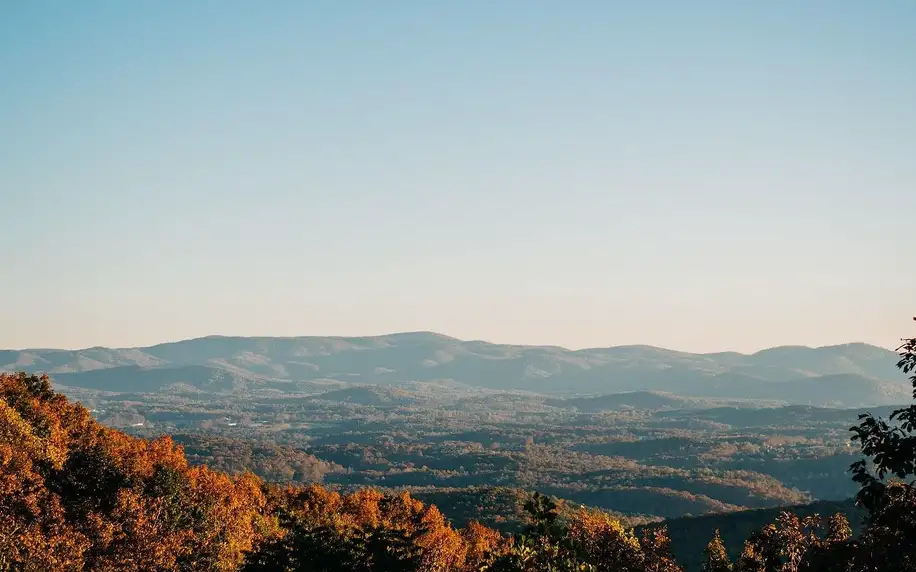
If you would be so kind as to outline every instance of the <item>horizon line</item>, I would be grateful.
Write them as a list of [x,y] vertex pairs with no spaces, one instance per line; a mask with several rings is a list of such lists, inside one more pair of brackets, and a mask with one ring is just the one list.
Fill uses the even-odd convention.
[[881,349],[896,353],[896,349],[860,341],[854,341],[821,345],[787,344],[764,347],[752,352],[745,352],[734,350],[724,350],[701,352],[694,352],[641,343],[586,347],[577,349],[555,344],[524,344],[497,342],[481,339],[464,339],[431,330],[418,330],[414,331],[400,331],[369,335],[289,335],[285,336],[267,335],[250,335],[210,334],[154,343],[147,345],[125,346],[110,346],[98,345],[72,348],[44,347],[3,348],[3,350],[24,352],[41,351],[78,352],[103,349],[108,350],[141,350],[159,346],[211,339],[268,339],[285,340],[308,339],[326,339],[345,340],[389,338],[398,336],[421,335],[437,336],[463,343],[480,343],[525,348],[557,349],[572,353],[629,348],[641,348],[701,356],[724,354],[734,354],[750,356],[769,350],[794,348],[813,350],[858,345]]

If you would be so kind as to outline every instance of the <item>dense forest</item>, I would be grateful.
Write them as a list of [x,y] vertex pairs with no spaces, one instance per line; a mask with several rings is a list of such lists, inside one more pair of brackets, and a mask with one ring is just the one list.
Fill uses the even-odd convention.
[[[688,354],[646,347],[622,347],[573,352],[559,349],[466,342],[424,332],[363,338],[207,338],[133,349],[35,350],[0,351],[0,370],[51,374],[53,390],[85,405],[100,423],[149,440],[169,434],[191,463],[238,476],[248,471],[271,483],[318,484],[344,494],[368,487],[388,493],[410,492],[413,497],[436,505],[453,526],[465,527],[474,519],[507,535],[523,530],[527,517],[520,499],[534,491],[556,498],[560,506],[600,508],[628,526],[698,515],[733,513],[850,499],[858,487],[845,473],[858,456],[847,431],[864,406],[885,417],[895,408],[881,403],[904,403],[910,391],[906,376],[894,367],[896,353],[856,343],[820,348],[778,347],[751,354]],[[802,376],[830,386],[818,399],[797,401],[729,397],[745,374],[783,389]],[[527,383],[538,376],[579,375],[585,371],[605,379],[598,393],[575,393],[559,378],[550,383]],[[872,386],[855,376],[864,376],[895,390],[851,400],[838,397],[850,383],[862,390]],[[625,371],[647,387],[677,387],[678,394],[655,390],[615,392]],[[746,536],[726,527],[721,536],[730,554],[738,554]],[[708,539],[714,532],[706,520],[695,520],[693,539]],[[427,367],[459,362],[463,367],[431,375]],[[502,388],[497,380],[511,378],[529,389]],[[700,549],[677,544],[678,557]],[[682,381],[696,380],[698,397]]]
[[[340,493],[321,486],[271,483],[246,470],[235,475],[190,462],[185,450],[168,435],[146,440],[96,422],[89,410],[53,390],[48,376],[21,373],[0,375],[0,570],[49,571],[89,570],[394,571],[555,571],[570,570],[661,572],[682,570],[672,554],[672,541],[665,523],[646,522],[634,529],[606,511],[565,506],[538,492],[524,498],[525,524],[517,532],[503,532],[473,521],[457,528],[432,504],[423,503],[408,492],[384,492],[371,487]],[[747,537],[738,556],[731,560],[718,531],[709,541],[700,565],[708,572],[766,572],[832,570],[893,572],[916,569],[916,488],[911,480],[916,472],[916,405],[893,411],[887,419],[863,414],[852,432],[864,458],[852,466],[858,508],[866,516],[855,534],[843,512],[827,515],[783,510]],[[301,455],[292,464],[309,478],[340,470],[336,464]],[[916,400],[916,338],[901,346],[898,368],[911,376]],[[221,444],[230,456],[242,446],[230,442]],[[245,452],[241,452],[270,460],[271,450]],[[200,444],[189,440],[184,444],[192,449]],[[262,471],[276,470],[264,461]]]
[[[481,392],[443,385],[350,386],[346,391],[283,393],[226,392],[197,394],[178,390],[149,393],[134,393],[128,377],[119,392],[102,392],[55,385],[56,390],[85,404],[101,423],[147,439],[167,434],[183,447],[189,462],[236,474],[248,470],[270,482],[322,483],[338,491],[366,487],[417,492],[430,489],[455,491],[494,487],[538,492],[634,517],[665,518],[802,504],[818,500],[845,500],[856,493],[856,484],[843,474],[857,458],[848,434],[859,410],[747,403],[722,405],[713,400],[676,401],[677,408],[643,399],[646,395],[618,394],[612,403],[600,398],[602,410],[581,411],[553,397],[530,393]],[[872,410],[886,416],[893,408],[881,407]]]

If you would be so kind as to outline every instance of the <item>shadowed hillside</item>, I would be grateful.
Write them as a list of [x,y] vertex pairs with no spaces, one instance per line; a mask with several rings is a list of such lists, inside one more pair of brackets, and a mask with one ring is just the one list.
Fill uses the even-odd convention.
[[[363,384],[388,384],[407,381],[451,381],[472,386],[502,390],[523,390],[543,392],[614,393],[637,391],[668,392],[683,396],[779,400],[793,403],[832,406],[856,406],[898,403],[908,398],[905,380],[893,366],[893,353],[873,346],[854,344],[816,348],[796,347],[773,348],[749,355],[734,353],[694,354],[645,346],[631,346],[573,351],[561,348],[506,345],[456,339],[432,333],[419,332],[360,338],[320,337],[278,338],[208,337],[141,348],[120,349],[98,348],[71,351],[38,349],[0,352],[0,369],[62,374],[58,382],[70,386],[109,390],[138,391],[136,385],[153,390],[173,382],[187,382],[202,390],[241,390],[258,380],[295,381],[334,380]],[[181,369],[171,374],[169,369],[204,366],[226,372]],[[115,374],[101,371],[124,367]],[[296,387],[278,385],[279,390]]]
[[186,365],[177,367],[164,367],[148,368],[136,366],[122,366],[96,370],[56,374],[55,379],[61,385],[113,392],[153,393],[173,388],[185,387],[216,392],[226,392],[264,384],[264,380],[256,376],[237,373],[219,368],[201,365]]

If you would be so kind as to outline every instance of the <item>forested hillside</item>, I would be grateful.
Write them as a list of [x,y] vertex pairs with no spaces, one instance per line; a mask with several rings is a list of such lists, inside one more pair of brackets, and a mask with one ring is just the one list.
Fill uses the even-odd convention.
[[[517,541],[474,522],[459,530],[450,526],[436,508],[414,499],[407,493],[386,495],[368,488],[345,496],[319,487],[271,486],[249,472],[236,477],[188,463],[181,448],[168,437],[147,441],[95,423],[86,409],[51,391],[49,378],[24,374],[0,375],[0,570],[189,570],[428,571],[539,570],[546,561],[573,562],[565,547],[553,542],[546,528],[540,536]],[[654,532],[637,539],[604,514],[583,511],[569,517],[569,538],[575,538],[583,558],[598,559],[608,540],[614,542],[614,558],[625,559],[634,570],[676,570],[668,555],[663,534]],[[554,512],[543,502],[541,521],[555,527]]]
[[[87,409],[52,391],[50,378],[22,373],[0,375],[0,570],[94,570],[349,571],[590,571],[671,572],[682,570],[672,552],[672,542],[664,524],[647,524],[637,534],[605,511],[562,508],[548,497],[535,494],[524,501],[526,519],[520,534],[504,534],[473,521],[458,529],[451,525],[437,508],[415,499],[407,492],[389,495],[367,487],[344,495],[319,486],[273,485],[248,472],[235,476],[189,463],[184,450],[169,437],[146,440],[98,424]],[[913,476],[916,459],[913,449],[916,410],[915,406],[892,413],[900,428],[866,415],[853,433],[873,462],[856,465],[854,473],[861,490],[857,500],[868,514],[856,540],[847,518],[840,512],[828,518],[785,511],[747,538],[733,565],[718,531],[712,537],[702,558],[687,558],[707,571],[766,572],[831,570],[904,572],[915,564],[916,496],[912,483],[885,480],[888,475],[903,479]],[[899,365],[908,374],[916,365],[916,340],[909,340]],[[318,469],[310,457],[301,458],[302,467],[333,472],[333,464]],[[230,442],[229,451],[240,450]]]
[[[0,370],[53,373],[56,382],[68,387],[123,392],[150,392],[181,388],[214,393],[273,391],[295,392],[312,383],[338,382],[381,385],[403,382],[449,382],[494,390],[521,390],[548,393],[614,393],[651,390],[704,398],[776,400],[788,403],[853,407],[900,403],[907,395],[905,379],[893,366],[893,352],[861,343],[822,347],[775,347],[749,355],[732,352],[696,354],[646,346],[624,346],[573,351],[557,347],[524,346],[460,340],[428,331],[369,337],[208,337],[137,348],[89,348],[81,350],[32,349],[0,351]],[[664,396],[632,396],[639,403],[664,403]],[[588,410],[607,405],[578,401],[570,403]]]
[[630,1],[0,0],[0,285],[0,572],[916,572],[916,326],[901,309],[916,299],[916,246],[910,233],[916,206],[916,1]]

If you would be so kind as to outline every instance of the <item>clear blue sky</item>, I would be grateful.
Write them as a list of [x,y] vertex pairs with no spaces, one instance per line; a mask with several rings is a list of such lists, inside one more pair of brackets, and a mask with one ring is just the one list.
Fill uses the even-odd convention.
[[916,1],[727,1],[334,1],[36,0],[0,3],[0,265],[0,347],[132,346],[205,335],[364,335],[428,329],[464,338],[573,347],[642,343],[699,351],[864,341],[889,346],[912,330],[909,316],[916,312]]

